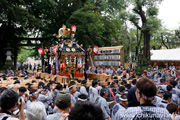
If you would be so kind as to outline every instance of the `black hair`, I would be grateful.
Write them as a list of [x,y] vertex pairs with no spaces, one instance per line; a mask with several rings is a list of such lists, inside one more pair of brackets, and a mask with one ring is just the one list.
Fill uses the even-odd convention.
[[127,84],[124,86],[128,89],[130,89],[131,88],[131,84]]
[[40,76],[37,76],[36,79],[41,79]]
[[170,83],[173,87],[174,89],[178,83],[174,80],[171,80]]
[[119,92],[121,92],[126,89],[125,88],[124,86],[120,86],[119,88]]
[[32,80],[32,83],[37,83],[37,81],[36,80]]
[[0,106],[2,110],[10,110],[13,106],[17,104],[18,100],[18,96],[17,92],[11,89],[6,89],[1,93],[0,100]]
[[122,84],[127,84],[127,81],[126,80],[122,80],[121,84],[124,85]]
[[20,87],[19,90],[19,92],[26,92],[28,90],[24,87]]
[[69,85],[70,84],[73,85],[77,83],[74,81],[70,81]]
[[47,87],[50,88],[50,84],[51,85],[53,84],[49,83],[48,82]]
[[173,87],[170,83],[167,87],[166,85],[167,91],[171,91],[173,88]]
[[24,80],[28,79],[30,77],[26,76],[28,77],[24,77]]
[[24,84],[27,86],[28,86],[31,84],[29,83]]
[[50,81],[50,84],[55,84],[57,82],[53,81]]
[[132,82],[133,85],[135,85],[137,81],[136,79],[133,79]]
[[43,87],[46,85],[42,82],[39,82],[38,87],[41,87],[39,86]]
[[161,78],[161,73],[159,73],[158,74]]
[[43,88],[45,91],[49,89],[47,88],[49,87],[45,86]]
[[70,86],[76,85],[76,82],[72,81],[69,83],[69,87],[71,87],[71,88],[68,89],[74,88],[72,87]]
[[21,81],[17,80],[13,83],[16,84],[20,84],[20,82]]
[[96,87],[94,86],[99,83],[98,82],[97,80],[93,80],[92,83],[92,87]]
[[82,80],[81,83],[83,85],[84,85],[88,82],[86,80]]
[[6,76],[3,76],[3,80],[7,80]]
[[30,94],[32,94],[36,92],[37,90],[36,89],[32,89],[30,92]]
[[57,84],[55,89],[59,90],[63,89],[63,88],[62,84],[59,83]]
[[102,97],[106,94],[104,93],[107,93],[105,89],[101,89],[100,94],[101,98]]
[[65,103],[56,102],[57,107],[60,109],[64,110],[70,106],[71,102],[64,104]]
[[77,80],[78,83],[81,83],[81,80]]
[[174,112],[174,115],[176,111],[178,114],[178,105],[174,103],[169,103],[166,107],[166,109],[170,112],[168,113],[173,114]]
[[72,120],[81,120],[79,119],[84,120],[104,120],[103,112],[102,111],[100,107],[96,106],[89,102],[77,102],[73,108],[72,109],[69,115],[69,118],[67,119]]
[[142,93],[147,97],[154,97],[156,95],[157,91],[157,89],[154,83],[149,79],[145,77],[142,77],[136,84],[136,89],[137,87],[140,91]]
[[118,84],[118,80],[114,80],[115,83]]
[[80,94],[78,97],[78,98],[83,99],[83,100],[88,98],[88,96],[84,94]]
[[19,79],[14,77],[13,80],[17,80]]
[[168,100],[168,98],[172,98],[172,93],[168,92],[170,91],[165,91],[163,95],[164,100]]
[[28,90],[30,90],[32,85],[33,84],[28,84]]
[[163,77],[162,79],[160,79],[161,84],[162,83],[166,81]]

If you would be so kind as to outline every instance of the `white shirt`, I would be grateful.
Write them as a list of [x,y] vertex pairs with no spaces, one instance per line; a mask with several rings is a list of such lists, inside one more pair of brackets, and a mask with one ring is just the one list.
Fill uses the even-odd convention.
[[[5,113],[0,113],[0,120],[1,120],[5,117],[9,115]],[[17,118],[9,117],[5,120],[20,120]]]
[[81,86],[80,89],[80,93],[83,94],[87,95],[88,97],[88,93],[85,87],[83,86]]
[[98,90],[95,88],[91,86],[90,85],[89,92],[89,100],[91,103],[95,103],[96,100],[99,95],[98,94]]

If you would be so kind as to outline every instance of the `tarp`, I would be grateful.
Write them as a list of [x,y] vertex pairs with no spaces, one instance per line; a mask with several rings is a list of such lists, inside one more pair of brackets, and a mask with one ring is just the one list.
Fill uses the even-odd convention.
[[180,49],[167,49],[165,50],[153,50],[149,51],[151,52],[151,61],[180,61]]

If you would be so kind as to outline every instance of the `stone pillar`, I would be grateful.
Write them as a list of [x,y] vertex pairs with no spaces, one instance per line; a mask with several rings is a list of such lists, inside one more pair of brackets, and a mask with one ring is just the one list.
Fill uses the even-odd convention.
[[4,64],[3,68],[6,69],[10,67],[13,69],[14,69],[14,62],[11,57],[12,53],[11,54],[12,48],[8,47],[4,49],[7,51],[6,54],[7,58],[6,56],[5,66]]

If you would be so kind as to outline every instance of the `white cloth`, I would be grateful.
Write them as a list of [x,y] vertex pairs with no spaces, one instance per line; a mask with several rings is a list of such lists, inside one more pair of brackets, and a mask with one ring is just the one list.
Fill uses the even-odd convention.
[[[0,120],[2,120],[4,117],[9,116],[5,113],[0,113]],[[20,120],[17,118],[9,117],[5,120]]]
[[88,97],[88,93],[85,87],[83,86],[81,86],[80,89],[80,93],[83,94],[87,95]]
[[96,100],[98,96],[98,90],[95,88],[94,87],[90,87],[89,90],[89,100],[91,103],[95,103]]

